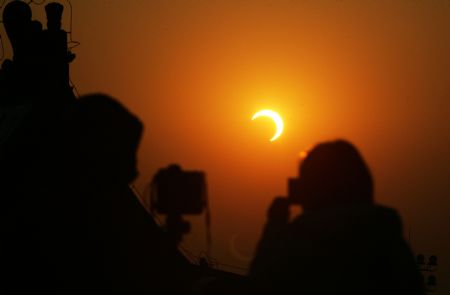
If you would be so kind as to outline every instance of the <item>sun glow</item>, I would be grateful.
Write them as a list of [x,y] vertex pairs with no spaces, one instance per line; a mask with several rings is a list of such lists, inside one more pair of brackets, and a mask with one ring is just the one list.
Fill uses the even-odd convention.
[[252,120],[254,120],[260,117],[267,117],[271,119],[272,119],[276,126],[276,132],[272,138],[269,140],[272,142],[279,138],[281,135],[284,129],[284,124],[282,119],[280,115],[276,112],[271,110],[265,109],[266,110],[261,110],[257,112],[253,115]]

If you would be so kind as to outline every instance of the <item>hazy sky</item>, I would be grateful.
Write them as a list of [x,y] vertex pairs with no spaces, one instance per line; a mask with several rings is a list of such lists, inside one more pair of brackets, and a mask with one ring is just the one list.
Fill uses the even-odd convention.
[[[255,0],[96,0],[77,0],[73,3],[73,38],[82,44],[74,50],[77,57],[72,66],[72,78],[80,93],[105,92],[117,98],[144,121],[145,133],[139,154],[141,176],[136,185],[141,191],[158,168],[176,161],[187,169],[206,170],[212,212],[213,254],[221,263],[244,266],[248,263],[244,258],[251,255],[265,220],[265,212],[274,196],[286,194],[286,178],[296,175],[299,152],[323,140],[345,138],[355,143],[366,158],[375,176],[377,202],[398,208],[403,218],[406,237],[410,228],[413,250],[439,256],[441,266],[438,280],[442,290],[450,289],[450,211],[450,0],[369,1]],[[250,121],[252,114],[261,108],[271,108],[279,112],[285,120],[285,132],[277,142],[268,142],[274,131],[274,125],[268,120]],[[203,218],[194,218],[194,231],[183,244],[196,255],[205,248]],[[69,18],[67,9],[64,26],[68,29]],[[35,6],[37,17],[44,6]]]

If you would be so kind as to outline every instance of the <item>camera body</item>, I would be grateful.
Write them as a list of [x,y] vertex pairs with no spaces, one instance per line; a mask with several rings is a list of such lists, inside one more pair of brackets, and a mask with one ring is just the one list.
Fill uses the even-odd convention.
[[179,165],[171,165],[164,169],[160,169],[154,177],[152,183],[150,201],[152,208],[159,214],[188,214],[197,215],[202,214],[203,210],[206,206],[207,194],[205,173],[198,171],[183,171]]

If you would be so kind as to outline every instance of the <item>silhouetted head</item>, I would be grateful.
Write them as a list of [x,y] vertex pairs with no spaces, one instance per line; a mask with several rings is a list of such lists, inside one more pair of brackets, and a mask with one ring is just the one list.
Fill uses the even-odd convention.
[[57,30],[61,29],[61,21],[64,8],[64,6],[59,3],[55,2],[51,2],[45,6],[45,8],[47,19],[47,28],[50,30]]
[[24,2],[16,0],[8,3],[4,8],[2,17],[5,29],[8,36],[12,43],[19,35],[23,34],[30,29],[32,14],[31,8]]
[[79,100],[80,110],[80,125],[81,151],[84,158],[82,161],[87,165],[86,169],[96,177],[108,181],[115,181],[119,183],[129,183],[137,177],[136,156],[137,150],[143,129],[142,123],[123,106],[114,99],[108,96],[99,94],[81,97]]
[[299,195],[298,200],[294,200],[302,205],[305,210],[332,207],[339,207],[360,204],[368,204],[373,203],[373,182],[371,174],[364,160],[356,148],[349,142],[342,140],[328,142],[322,143],[313,148],[302,162],[299,169],[300,178],[298,182],[299,190]]

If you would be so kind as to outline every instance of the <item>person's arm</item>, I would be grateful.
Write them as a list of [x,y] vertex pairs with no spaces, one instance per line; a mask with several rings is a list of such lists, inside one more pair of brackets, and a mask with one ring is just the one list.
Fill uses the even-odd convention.
[[290,215],[289,210],[289,201],[284,197],[276,197],[274,200],[268,211],[267,222],[263,231],[262,236],[258,244],[255,255],[250,267],[250,276],[257,277],[271,268],[276,258],[276,254],[280,251],[279,246],[282,241],[282,237],[285,233],[287,229]]

